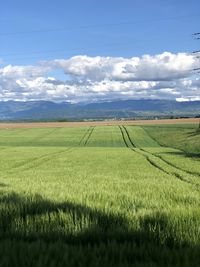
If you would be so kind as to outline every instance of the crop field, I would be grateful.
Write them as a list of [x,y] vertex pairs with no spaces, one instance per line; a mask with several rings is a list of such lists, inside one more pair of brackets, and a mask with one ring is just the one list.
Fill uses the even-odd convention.
[[67,266],[71,267],[102,266],[124,267],[163,266],[200,266],[200,137],[196,124],[152,125],[122,125],[107,126],[99,125],[82,125],[77,127],[5,128],[0,129],[0,266],[60,267]]

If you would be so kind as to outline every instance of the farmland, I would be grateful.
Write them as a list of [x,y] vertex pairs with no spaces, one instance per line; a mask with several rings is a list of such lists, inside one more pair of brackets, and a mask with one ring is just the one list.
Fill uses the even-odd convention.
[[197,124],[151,125],[131,125],[120,123],[120,125],[97,125],[93,124],[82,124],[77,127],[20,127],[1,128],[0,133],[0,191],[0,266],[95,266],[200,266],[200,258],[200,135],[196,130]]

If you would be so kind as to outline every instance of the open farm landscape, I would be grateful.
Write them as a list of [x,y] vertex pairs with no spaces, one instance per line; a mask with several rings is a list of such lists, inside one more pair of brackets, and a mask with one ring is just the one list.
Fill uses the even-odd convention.
[[0,266],[138,266],[200,266],[200,260],[200,144],[200,136],[197,121],[187,124],[151,124],[129,125],[125,123],[110,125],[87,125],[52,127],[39,127],[35,128],[27,127],[3,127],[0,131],[0,191]]
[[0,16],[0,176],[0,267],[200,267],[200,45],[200,0],[182,1],[167,0],[141,1],[127,0],[75,1],[8,0],[1,1]]

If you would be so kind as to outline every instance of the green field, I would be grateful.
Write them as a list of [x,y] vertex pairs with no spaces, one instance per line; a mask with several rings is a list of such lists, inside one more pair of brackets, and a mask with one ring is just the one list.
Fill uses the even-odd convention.
[[89,127],[0,130],[0,191],[0,266],[6,267],[21,266],[43,267],[84,266],[119,266],[123,267],[134,266],[182,266],[200,266],[200,135],[196,130],[196,125],[163,125],[157,126],[103,126]]

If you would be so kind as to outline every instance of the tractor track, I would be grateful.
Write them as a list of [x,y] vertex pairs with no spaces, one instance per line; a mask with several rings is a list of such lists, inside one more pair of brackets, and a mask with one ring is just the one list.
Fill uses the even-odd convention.
[[[21,163],[17,164],[10,169],[3,170],[6,171],[10,172],[23,171],[28,170],[39,166],[53,159],[62,154],[72,152],[73,149],[74,151],[74,147],[69,147],[68,149],[62,150],[55,152],[46,154],[39,157],[37,157],[33,158]],[[91,126],[85,133],[81,139],[79,143],[79,146],[82,142],[84,146],[86,146],[90,138],[95,127],[93,127]],[[52,130],[51,134],[53,132]],[[84,140],[85,138],[85,142]]]
[[[140,152],[140,150],[136,150],[136,146],[133,143],[127,130],[124,126],[119,126],[124,142],[127,148],[131,149],[133,151],[138,154],[143,156],[150,164],[161,171],[162,171],[167,174],[171,174],[165,170],[158,165],[147,156]],[[126,133],[126,136],[127,134],[128,139],[131,144],[131,146],[129,146],[126,140],[125,135]],[[125,134],[124,134],[124,132],[125,130]]]
[[122,127],[125,131],[130,142],[132,146],[132,147],[136,148],[136,145],[135,145],[130,137],[129,133],[125,126],[122,126]]
[[80,147],[83,143],[83,146],[85,142],[84,141],[84,140],[88,134],[89,134],[90,130],[91,127],[89,127],[85,132],[79,143],[79,145]]
[[120,131],[122,135],[122,137],[126,147],[129,148],[130,148],[125,138],[125,136],[123,131],[120,125],[119,127]]
[[196,172],[192,172],[181,168],[169,161],[165,159],[160,155],[158,154],[153,154],[152,152],[153,155],[159,158],[169,165],[177,169],[186,173],[190,175],[192,175],[200,177],[200,173]]
[[[180,168],[178,168],[174,165],[165,160],[163,160],[163,158],[150,152],[145,150],[145,149],[137,147],[136,146],[133,141],[132,141],[128,131],[125,126],[119,126],[120,130],[122,134],[122,137],[127,148],[128,148],[137,153],[141,155],[153,166],[166,174],[175,176],[177,178],[182,181],[199,187],[200,185],[186,178],[185,175],[195,175],[185,171]],[[153,159],[154,158],[160,161],[162,165],[164,164],[169,170],[160,165],[160,164]],[[129,142],[130,144],[130,145],[128,144]],[[182,172],[182,174],[179,173]],[[128,138],[128,143],[127,141]],[[127,136],[127,140],[126,138]]]
[[[155,156],[156,157],[160,158],[160,159],[169,165],[177,169],[178,170],[182,171],[190,175],[192,175],[200,177],[200,173],[196,172],[189,171],[179,167],[179,166],[176,165],[162,157],[159,153],[152,153],[142,148],[139,148],[145,152],[149,153]],[[155,141],[158,145],[162,147],[162,145],[157,142],[156,139],[152,138],[145,129],[143,129],[147,135]]]
[[84,146],[88,146],[87,145],[93,132],[95,128],[95,126],[91,126],[90,129],[90,130],[86,139],[84,143]]
[[72,148],[68,148],[68,149],[55,152],[46,154],[39,157],[36,157],[32,159],[30,159],[20,164],[17,164],[10,169],[3,170],[6,171],[13,172],[27,170],[33,168],[31,167],[36,167],[41,165],[45,162],[47,162],[54,158],[58,157],[57,156],[62,154],[71,152],[74,149]]

